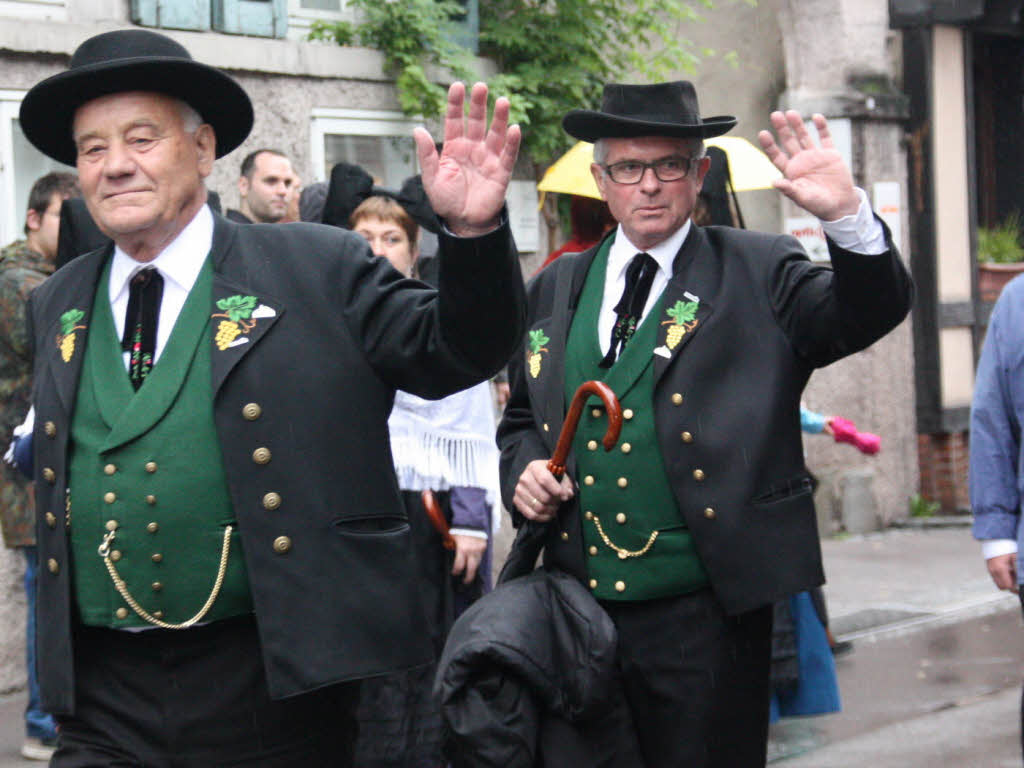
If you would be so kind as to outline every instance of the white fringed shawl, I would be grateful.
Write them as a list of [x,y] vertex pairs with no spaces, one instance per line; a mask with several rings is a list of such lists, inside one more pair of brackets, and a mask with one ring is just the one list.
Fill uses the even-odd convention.
[[455,486],[469,486],[484,489],[491,512],[492,533],[497,532],[500,522],[498,466],[498,454],[495,441],[495,411],[489,383],[485,382],[439,400],[430,401],[402,391],[396,392],[394,406],[388,422],[393,459],[400,489],[414,491],[429,489],[443,491]]

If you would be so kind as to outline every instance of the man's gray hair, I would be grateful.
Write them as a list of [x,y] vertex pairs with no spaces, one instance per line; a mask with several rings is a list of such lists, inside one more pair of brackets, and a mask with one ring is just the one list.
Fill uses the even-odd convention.
[[202,117],[193,107],[183,100],[175,99],[182,119],[184,133],[194,134],[203,123]]
[[[607,158],[609,150],[606,138],[601,138],[594,142],[593,153],[594,162],[600,165],[604,164]],[[703,140],[698,138],[685,139],[689,153],[691,158],[696,159],[702,158],[706,152]]]

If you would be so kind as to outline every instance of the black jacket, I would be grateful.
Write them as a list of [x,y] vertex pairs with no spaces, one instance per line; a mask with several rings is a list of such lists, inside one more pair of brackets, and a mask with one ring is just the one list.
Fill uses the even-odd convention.
[[[238,225],[216,217],[211,255],[214,270],[211,316],[221,312],[215,301],[234,295],[251,295],[275,311],[255,324],[247,343],[220,350],[214,342],[215,322],[205,349],[212,362],[213,409],[230,495],[241,535],[271,697],[281,698],[330,684],[410,667],[432,657],[414,575],[409,527],[394,476],[387,426],[395,389],[438,398],[487,378],[503,365],[522,330],[523,294],[518,262],[508,225],[482,237],[465,240],[443,235],[440,290],[404,278],[354,233],[316,224]],[[29,305],[35,344],[33,396],[37,417],[34,435],[39,558],[44,565],[38,587],[38,657],[43,706],[52,713],[74,713],[73,602],[68,534],[64,524],[70,428],[95,294],[109,248],[74,259],[32,294]],[[61,315],[73,308],[83,311],[75,352],[66,362],[60,351]],[[289,537],[291,549],[281,554],[273,546],[278,537]],[[254,461],[256,448],[267,448],[272,461]],[[270,491],[281,497],[276,509],[263,501]]]
[[615,666],[616,632],[611,620],[580,582],[564,573],[541,570],[503,584],[471,606],[454,624],[442,655],[435,684],[435,695],[442,701],[442,714],[451,733],[451,757],[457,768],[517,768],[583,766],[631,768],[642,764]]

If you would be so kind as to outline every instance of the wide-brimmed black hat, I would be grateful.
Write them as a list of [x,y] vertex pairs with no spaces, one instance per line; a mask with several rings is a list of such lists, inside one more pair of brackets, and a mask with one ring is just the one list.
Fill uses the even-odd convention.
[[148,30],[129,29],[102,33],[84,41],[73,54],[68,69],[37,84],[25,95],[20,108],[20,125],[27,138],[46,155],[68,165],[75,165],[77,153],[72,138],[72,125],[76,110],[90,100],[110,94],[129,91],[159,92],[181,99],[194,108],[205,122],[213,126],[216,136],[216,156],[221,157],[240,145],[248,135],[253,123],[253,109],[247,94],[235,80],[216,68],[194,61],[186,49],[170,38]]
[[687,80],[649,85],[608,84],[604,87],[601,111],[573,110],[564,117],[562,123],[565,131],[578,140],[593,142],[601,138],[618,138],[648,136],[661,136],[691,138],[710,138],[724,134],[733,128],[738,120],[732,116],[716,116],[702,120],[699,113],[698,102],[693,84]]

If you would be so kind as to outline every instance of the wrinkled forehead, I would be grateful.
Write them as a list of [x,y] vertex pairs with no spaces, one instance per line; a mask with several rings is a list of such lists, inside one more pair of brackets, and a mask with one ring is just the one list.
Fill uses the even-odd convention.
[[661,157],[678,154],[687,155],[694,143],[693,139],[686,138],[659,136],[645,136],[643,137],[624,137],[602,139],[607,151],[607,162],[611,163],[621,159],[644,159]]
[[127,91],[102,96],[89,100],[75,110],[72,126],[72,137],[76,142],[84,135],[97,132],[106,133],[118,130],[136,123],[145,122],[171,126],[182,125],[184,120],[183,110],[188,108],[184,102],[162,93],[145,91]]

